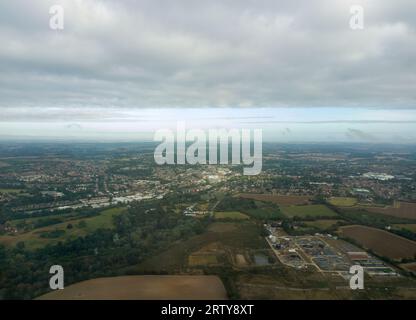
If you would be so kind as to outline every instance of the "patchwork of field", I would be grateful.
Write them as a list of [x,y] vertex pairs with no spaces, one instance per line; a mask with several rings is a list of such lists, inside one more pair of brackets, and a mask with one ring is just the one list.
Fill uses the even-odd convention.
[[218,299],[222,300],[227,299],[227,293],[221,280],[216,276],[192,276],[194,275],[166,276],[147,275],[145,276],[126,276],[106,278],[101,278],[85,281],[71,285],[62,290],[53,291],[36,299],[43,300],[146,300],[213,300]]
[[292,205],[294,206],[282,206],[281,209],[284,215],[291,218],[296,217],[302,218],[327,217],[337,217],[337,213],[333,211],[324,205],[308,205],[298,206]]
[[389,207],[365,207],[365,211],[366,210],[370,212],[383,214],[397,217],[411,219],[415,219],[416,221],[416,203],[405,202],[399,201],[395,201],[394,205]]
[[355,225],[351,226],[339,227],[339,233],[353,240],[367,249],[370,249],[377,254],[391,259],[398,260],[406,258],[414,258],[416,255],[416,242],[404,238],[383,230],[359,225]]
[[328,201],[329,203],[335,206],[346,207],[353,206],[357,204],[357,200],[356,198],[348,197],[332,197],[328,199]]
[[203,253],[207,255],[216,255],[219,264],[221,256],[226,252],[241,252],[247,250],[269,249],[267,243],[261,233],[261,227],[250,220],[242,220],[238,222],[215,222],[211,224],[206,232],[175,244],[158,254],[147,259],[135,267],[131,268],[131,272],[163,271],[170,272],[180,272],[184,267],[189,265],[193,258],[189,259],[190,256],[197,255]]
[[283,205],[305,205],[310,203],[310,197],[308,196],[288,196],[269,194],[239,194],[238,197],[255,200],[274,203],[274,204]]
[[215,212],[214,215],[215,219],[220,220],[224,219],[241,220],[249,219],[249,218],[246,214],[236,211],[226,211],[224,212]]
[[32,249],[40,248],[50,244],[54,244],[67,239],[72,239],[77,237],[84,236],[101,228],[104,229],[108,229],[113,228],[113,216],[121,214],[126,209],[119,207],[104,210],[96,216],[70,220],[45,227],[38,228],[31,231],[14,235],[8,235],[0,236],[0,243],[4,244],[8,246],[13,246],[20,242],[24,242],[27,249]]

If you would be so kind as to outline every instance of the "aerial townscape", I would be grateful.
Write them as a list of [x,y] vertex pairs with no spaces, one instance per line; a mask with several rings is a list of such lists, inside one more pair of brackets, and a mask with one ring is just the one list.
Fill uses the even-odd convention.
[[[360,306],[374,318],[376,312],[392,318],[413,307],[416,294],[416,0],[318,0],[124,0],[0,0],[0,309],[6,319],[6,303],[13,318],[25,311],[33,318],[36,308],[41,315],[99,318],[99,312],[120,317],[130,306],[135,317],[151,319],[275,318],[287,314],[334,318],[362,316]],[[399,299],[400,307],[389,303]],[[136,300],[129,303],[111,300]]]
[[[123,294],[128,298],[130,283],[137,283],[145,289],[151,275],[153,284],[167,276],[171,280],[163,282],[156,298],[171,297],[183,279],[192,279],[192,287],[180,297],[258,299],[295,299],[416,298],[416,152],[404,146],[384,145],[264,144],[263,169],[260,175],[244,176],[240,165],[156,165],[153,156],[154,144],[150,142],[136,143],[9,143],[0,144],[0,255],[1,259],[0,296],[4,298],[33,298],[59,294],[80,294],[91,281],[106,279],[106,288],[120,285],[110,282],[128,278]],[[67,290],[51,293],[48,284],[50,265],[63,265]],[[351,291],[349,270],[352,265],[362,266],[365,273],[365,289]],[[142,295],[150,294],[143,288]],[[96,284],[97,292],[103,288]]]

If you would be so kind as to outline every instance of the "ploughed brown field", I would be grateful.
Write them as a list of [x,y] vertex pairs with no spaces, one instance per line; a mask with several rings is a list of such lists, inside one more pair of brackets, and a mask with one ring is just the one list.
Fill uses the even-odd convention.
[[400,267],[406,270],[414,273],[415,275],[416,273],[416,263],[414,262],[410,263],[401,264]]
[[392,259],[399,260],[403,258],[414,258],[416,255],[416,242],[407,239],[379,229],[357,225],[349,226],[340,227],[339,231],[341,235],[345,236],[352,239],[366,248],[372,250],[377,254]]
[[204,300],[227,299],[226,291],[220,278],[216,276],[195,276],[191,275],[171,276],[146,275],[142,276],[125,276],[93,279],[77,283],[69,286],[62,290],[57,290],[36,298],[42,300],[146,300],[170,300],[174,299],[183,300]]
[[249,199],[257,200],[259,201],[270,202],[281,205],[305,205],[310,203],[310,197],[308,196],[286,196],[282,195],[266,194],[251,194],[241,193],[243,194],[238,194],[238,197]]
[[370,212],[377,213],[394,216],[396,217],[412,219],[416,219],[416,203],[404,202],[398,201],[396,202],[395,202],[394,206],[381,208],[379,207],[364,207],[364,209]]

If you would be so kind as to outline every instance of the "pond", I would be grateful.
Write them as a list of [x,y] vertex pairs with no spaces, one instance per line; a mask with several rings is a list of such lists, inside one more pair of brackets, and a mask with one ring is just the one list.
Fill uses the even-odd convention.
[[256,265],[261,266],[270,265],[269,260],[267,256],[263,254],[255,254],[254,257],[254,261]]

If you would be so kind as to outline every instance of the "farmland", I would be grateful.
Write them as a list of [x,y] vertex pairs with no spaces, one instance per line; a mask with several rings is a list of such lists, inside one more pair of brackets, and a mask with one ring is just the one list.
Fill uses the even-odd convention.
[[353,206],[357,204],[357,200],[356,198],[348,197],[332,197],[328,199],[328,201],[329,203],[335,206],[346,207]]
[[125,276],[105,278],[99,278],[85,281],[71,285],[62,290],[54,291],[37,298],[41,300],[104,300],[144,300],[159,299],[157,300],[172,299],[187,300],[192,299],[199,300],[222,299],[227,299],[227,295],[224,287],[220,279],[215,276],[194,276],[190,275],[182,276]]
[[[195,255],[199,255],[204,252],[207,255],[219,255],[226,248],[232,251],[237,251],[251,249],[267,249],[267,244],[263,237],[260,236],[260,228],[254,223],[248,220],[243,220],[240,222],[216,222],[210,225],[206,232],[195,236],[187,240],[176,243],[171,246],[164,251],[148,259],[131,269],[134,272],[144,272],[148,270],[152,270],[174,272],[181,270],[184,266],[197,260],[201,261],[201,258],[189,258]],[[212,262],[214,258],[206,258],[208,262]],[[208,250],[207,251],[207,247],[212,247]]]
[[416,203],[410,202],[395,201],[394,205],[393,206],[383,207],[366,207],[365,209],[368,211],[375,213],[392,216],[400,218],[415,219],[416,221]]
[[416,242],[406,239],[383,230],[359,225],[352,226],[345,226],[340,228],[339,231],[340,235],[344,236],[351,239],[367,249],[374,251],[378,255],[386,257],[390,259],[397,260],[408,258],[413,259],[416,255]]
[[307,226],[316,228],[321,230],[325,230],[334,226],[338,223],[341,222],[343,222],[343,220],[333,220],[321,219],[323,220],[310,221],[306,221],[305,223]]
[[237,211],[227,211],[225,212],[216,212],[214,213],[215,219],[220,220],[226,219],[235,220],[244,220],[249,218],[247,215]]
[[324,205],[306,205],[304,206],[285,206],[281,207],[281,209],[284,215],[290,218],[296,217],[303,218],[329,217],[337,217],[337,214],[333,211]]
[[104,229],[111,229],[113,226],[113,216],[121,214],[125,208],[117,207],[119,208],[112,208],[104,210],[96,216],[86,218],[74,219],[44,227],[35,229],[31,231],[15,235],[10,235],[0,236],[0,242],[9,246],[13,246],[20,242],[24,242],[27,248],[32,249],[36,249],[47,245],[48,244],[54,244],[67,239],[71,239],[85,235],[101,228]]
[[257,208],[247,209],[241,210],[246,214],[252,218],[261,220],[264,219],[278,219],[282,217],[282,215],[278,208],[263,207],[259,207]]
[[308,196],[286,196],[270,194],[239,194],[238,196],[242,198],[256,200],[260,201],[269,202],[280,205],[302,205],[309,204],[310,202],[310,197]]
[[188,260],[188,264],[191,266],[200,266],[217,264],[218,263],[217,256],[213,254],[193,254],[189,256]]
[[412,232],[416,233],[416,224],[396,224],[392,226],[394,227],[392,228],[397,229],[403,229],[408,230]]
[[400,264],[400,267],[407,271],[411,272],[415,274],[416,274],[416,262],[412,262],[410,263]]

